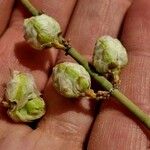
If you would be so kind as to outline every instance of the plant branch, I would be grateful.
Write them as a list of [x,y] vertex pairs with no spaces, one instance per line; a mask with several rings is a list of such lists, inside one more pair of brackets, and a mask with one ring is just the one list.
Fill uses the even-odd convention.
[[41,14],[41,12],[36,9],[30,2],[29,0],[21,0],[22,3],[28,10],[33,16],[36,16]]
[[[62,37],[60,35],[60,44],[58,48],[62,48],[65,52],[65,53],[70,55],[73,58],[87,70],[91,76],[92,77],[106,90],[113,96],[115,97],[117,101],[118,101],[122,104],[129,110],[142,122],[150,129],[150,117],[145,113],[129,99],[124,95],[117,89],[115,89],[111,82],[110,82],[103,76],[101,76],[93,71],[90,67],[88,62],[76,49],[72,48],[70,44]],[[31,3],[27,0],[21,0],[22,4],[34,15],[39,15],[40,13],[37,9],[33,7]]]

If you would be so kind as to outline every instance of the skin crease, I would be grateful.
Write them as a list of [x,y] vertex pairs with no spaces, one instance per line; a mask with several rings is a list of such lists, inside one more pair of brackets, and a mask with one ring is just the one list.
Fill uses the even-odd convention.
[[[40,53],[33,50],[24,42],[22,26],[23,18],[29,16],[28,13],[25,13],[25,9],[18,4],[16,4],[10,19],[10,24],[3,34],[0,39],[0,58],[0,96],[3,100],[4,90],[4,85],[10,78],[9,69],[31,72],[34,76],[39,89],[43,91],[43,95],[47,105],[47,114],[39,121],[36,129],[32,130],[29,126],[21,124],[16,124],[7,118],[6,111],[0,106],[0,149],[11,150],[38,150],[42,149],[46,150],[50,149],[57,150],[79,150],[83,149],[96,150],[116,150],[120,149],[127,150],[144,150],[149,149],[149,136],[147,130],[125,109],[112,99],[106,102],[103,102],[102,107],[96,117],[93,128],[91,126],[94,120],[94,114],[95,102],[92,103],[85,99],[79,100],[78,101],[65,99],[56,93],[51,84],[51,77],[48,82],[48,75],[49,71],[55,63],[57,54],[57,50],[53,49]],[[150,2],[146,0],[135,0],[131,6],[131,2],[127,0],[97,0],[93,1],[89,0],[78,0],[78,3],[74,0],[63,0],[59,3],[55,0],[32,0],[31,2],[38,8],[57,19],[60,23],[64,33],[66,32],[66,38],[71,40],[72,45],[76,48],[90,60],[91,60],[92,51],[96,38],[104,34],[108,34],[116,37],[119,34],[125,46],[129,52],[129,65],[123,72],[121,77],[122,81],[121,89],[126,95],[134,100],[137,105],[147,112],[150,106],[148,102],[149,98],[149,81],[149,69],[143,69],[148,67],[150,67],[148,59],[149,41],[149,24],[150,16],[149,14]],[[58,62],[66,61],[71,59],[59,53],[57,58]],[[4,29],[7,23],[5,23],[1,18],[0,25]],[[9,15],[6,15],[0,8],[0,14],[3,14],[7,18],[4,20],[9,20]],[[10,1],[9,6],[12,6],[13,1]],[[127,15],[122,25],[126,11]],[[88,134],[90,129],[91,128],[91,134]],[[139,76],[139,70],[141,74]]]

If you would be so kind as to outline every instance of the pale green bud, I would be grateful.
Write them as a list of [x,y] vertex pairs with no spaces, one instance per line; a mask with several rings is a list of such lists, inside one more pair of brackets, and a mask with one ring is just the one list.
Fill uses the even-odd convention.
[[17,122],[30,122],[37,119],[41,118],[45,113],[45,103],[42,98],[38,97],[34,98],[28,101],[25,105],[25,106],[19,109],[18,110],[15,106],[14,109],[8,109],[8,113],[7,111],[8,114],[12,119],[13,120]]
[[33,48],[41,50],[42,49],[46,47],[53,47],[51,46],[59,47],[59,45],[60,45],[58,41],[59,41],[59,34],[61,33],[61,29],[59,24],[56,20],[51,17],[44,14],[43,14],[39,16],[30,17],[32,18],[25,19],[24,24],[25,36],[24,36],[26,40]]
[[84,93],[89,89],[90,89],[91,83],[90,75],[89,74],[85,69],[85,68],[78,64],[69,62],[63,62],[65,63],[61,63],[55,66],[53,69],[52,75],[53,85],[58,92],[62,95],[69,98],[76,98],[80,96]]
[[119,73],[121,68],[122,68],[127,64],[128,60],[127,54],[126,50],[119,40],[111,37],[109,36],[102,36],[102,37],[98,39],[95,45],[94,53],[93,58],[93,65],[98,72],[103,74],[112,72],[112,74],[116,76],[117,79],[118,77],[117,78],[118,75]]
[[16,103],[18,108],[20,108],[30,99],[32,99],[40,95],[39,91],[37,89],[32,75],[28,73],[22,73],[18,71],[13,71],[11,80],[8,82],[6,90],[6,98],[8,101],[13,103],[14,102]]
[[[34,79],[32,75],[28,73],[22,73],[18,71],[13,71],[11,79],[8,83],[6,89],[5,97],[6,97],[5,105],[7,104],[8,109],[8,113],[10,117],[14,120],[19,121],[31,121],[26,118],[26,116],[22,116],[22,118],[24,117],[25,119],[21,119],[18,115],[21,113],[26,111],[28,113],[29,112],[29,116],[34,120],[38,118],[38,116],[42,116],[45,111],[45,107],[44,109],[45,104],[42,104],[45,102],[40,97],[40,93],[37,88],[35,84]],[[28,108],[32,106],[28,105],[34,100],[35,103],[36,101],[38,98],[39,103],[36,103],[33,105],[34,108],[38,107],[37,111],[39,111],[35,115],[30,112]],[[39,104],[41,104],[41,108],[39,107]],[[42,108],[43,109],[41,113],[41,109]],[[32,110],[33,112],[34,110],[34,109]],[[36,104],[37,104],[37,106],[35,105]],[[16,120],[15,118],[16,116]]]

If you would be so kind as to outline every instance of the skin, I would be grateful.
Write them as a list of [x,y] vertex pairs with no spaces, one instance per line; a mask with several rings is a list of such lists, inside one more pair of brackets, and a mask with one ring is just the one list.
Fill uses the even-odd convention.
[[[73,61],[68,57],[64,56],[64,54],[52,48],[46,51],[41,52],[37,52],[32,49],[24,42],[22,25],[24,17],[29,17],[24,8],[18,3],[12,8],[14,1],[1,0],[0,3],[0,63],[0,95],[1,101],[4,97],[4,86],[10,78],[9,70],[17,70],[31,72],[34,76],[38,87],[42,92],[47,105],[47,111],[45,116],[37,123],[37,127],[33,130],[27,125],[13,123],[7,116],[4,108],[0,105],[0,149],[11,150],[46,150],[50,149],[57,150],[79,150],[83,149],[94,150],[134,150],[147,150],[150,148],[149,143],[150,133],[142,124],[138,122],[136,118],[112,98],[108,101],[103,101],[101,107],[97,108],[95,103],[85,99],[73,100],[66,99],[57,94],[51,84],[50,72],[52,68],[56,63],[66,61]],[[58,2],[55,0],[32,0],[31,2],[38,8],[57,19],[60,23],[66,38],[71,40],[72,45],[76,48],[90,60],[92,55],[94,45],[96,38],[102,35],[109,35],[120,38],[128,51],[129,57],[129,63],[127,68],[123,71],[121,76],[122,82],[120,89],[140,107],[146,112],[149,113],[150,106],[149,101],[150,97],[149,93],[150,89],[149,85],[150,81],[150,69],[149,52],[150,46],[149,42],[150,36],[150,16],[149,12],[150,6],[150,1],[146,0],[134,0],[133,2],[128,0],[78,0],[77,4],[75,0],[63,0]],[[2,11],[7,9],[9,11]]]

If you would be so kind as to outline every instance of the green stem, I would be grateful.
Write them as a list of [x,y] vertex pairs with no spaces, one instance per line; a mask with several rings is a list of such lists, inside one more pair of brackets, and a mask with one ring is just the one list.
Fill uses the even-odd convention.
[[117,89],[114,89],[111,94],[113,96],[121,103],[127,108],[134,114],[136,114],[134,115],[142,121],[140,122],[143,122],[149,129],[150,127],[150,119],[149,115],[145,113],[137,106],[129,99],[124,95]]
[[102,86],[105,90],[110,91],[110,94],[115,97],[117,101],[118,101],[122,104],[129,110],[142,122],[149,128],[150,128],[150,117],[145,113],[129,99],[124,95],[117,89],[114,89],[113,86],[105,77],[101,76],[98,74],[92,71],[87,60],[79,53],[73,48],[70,48],[67,53],[68,54],[72,57],[87,70],[92,77]]
[[21,0],[22,3],[28,10],[33,16],[36,16],[41,14],[41,12],[36,9],[30,2],[29,0]]
[[[68,47],[67,42],[61,36],[59,40],[63,42],[62,43],[60,42],[60,44],[67,54],[68,54],[73,58],[87,70],[91,76],[92,77],[106,90],[110,92],[111,95],[115,97],[117,101],[118,101],[122,104],[129,110],[142,122],[150,129],[150,117],[145,113],[129,99],[121,93],[118,89],[114,89],[113,85],[108,81],[105,77],[101,76],[93,71],[90,67],[88,62],[81,54],[77,52],[74,48]],[[37,15],[41,14],[37,9],[33,7],[31,3],[27,0],[21,0],[22,3],[33,15]],[[65,42],[67,43],[64,43]]]

